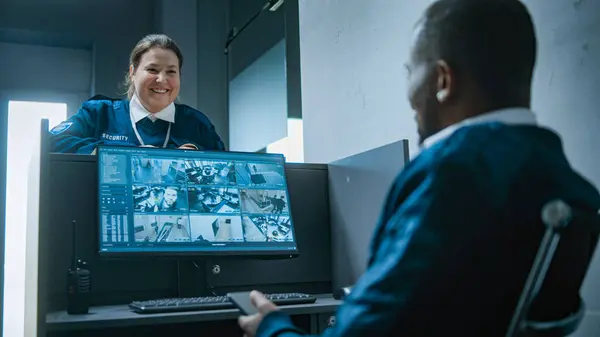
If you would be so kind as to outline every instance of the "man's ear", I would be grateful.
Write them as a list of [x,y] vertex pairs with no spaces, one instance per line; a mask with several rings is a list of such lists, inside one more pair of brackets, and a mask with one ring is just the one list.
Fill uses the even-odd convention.
[[131,64],[129,67],[129,72],[130,80],[133,80],[133,78],[135,70],[133,65]]
[[442,103],[450,99],[454,92],[454,86],[453,75],[452,70],[446,61],[442,60],[436,61],[436,72],[437,76],[436,91],[436,97],[438,102]]

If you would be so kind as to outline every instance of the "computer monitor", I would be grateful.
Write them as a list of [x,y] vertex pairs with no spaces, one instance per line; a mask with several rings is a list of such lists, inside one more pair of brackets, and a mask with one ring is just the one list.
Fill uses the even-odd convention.
[[174,149],[98,146],[99,220],[98,228],[100,255],[250,255],[297,255],[298,251],[292,218],[283,156],[276,154],[195,151]]

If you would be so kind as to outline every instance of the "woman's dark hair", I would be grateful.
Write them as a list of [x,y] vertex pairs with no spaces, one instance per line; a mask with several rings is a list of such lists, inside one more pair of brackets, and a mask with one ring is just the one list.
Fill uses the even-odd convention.
[[[135,71],[138,67],[142,56],[151,49],[156,47],[173,51],[176,55],[179,61],[179,70],[181,71],[183,64],[183,56],[177,44],[169,36],[162,34],[150,34],[141,39],[131,51],[129,63]],[[125,81],[124,85],[127,90],[127,95],[130,100],[133,95],[135,90],[129,72],[126,72]]]

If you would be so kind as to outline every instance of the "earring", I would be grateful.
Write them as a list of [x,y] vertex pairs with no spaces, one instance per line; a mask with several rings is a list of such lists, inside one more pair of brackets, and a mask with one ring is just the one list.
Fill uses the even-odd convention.
[[441,102],[445,100],[446,98],[448,93],[447,90],[441,90],[437,92],[436,97],[439,102]]

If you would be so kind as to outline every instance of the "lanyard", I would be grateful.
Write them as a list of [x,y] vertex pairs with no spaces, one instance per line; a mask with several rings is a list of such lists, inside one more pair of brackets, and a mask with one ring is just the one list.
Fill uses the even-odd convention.
[[[138,131],[137,128],[136,124],[134,120],[133,114],[134,113],[130,112],[130,118],[134,132],[141,146],[145,146],[145,144]],[[170,136],[172,123],[169,122],[168,128],[165,140],[163,145],[162,148],[166,148],[168,143],[170,139]]]

